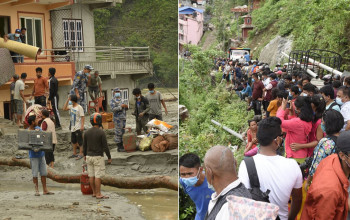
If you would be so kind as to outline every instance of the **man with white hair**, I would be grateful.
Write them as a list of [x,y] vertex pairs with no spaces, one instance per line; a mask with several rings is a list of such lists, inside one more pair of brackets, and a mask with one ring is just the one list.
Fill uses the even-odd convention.
[[208,187],[216,191],[212,195],[208,207],[208,211],[205,219],[210,220],[229,219],[230,217],[226,196],[233,195],[241,197],[251,198],[251,194],[247,189],[241,182],[238,177],[236,170],[237,163],[234,157],[232,151],[228,147],[222,146],[214,146],[208,150],[206,154],[204,159],[204,163],[208,185]]

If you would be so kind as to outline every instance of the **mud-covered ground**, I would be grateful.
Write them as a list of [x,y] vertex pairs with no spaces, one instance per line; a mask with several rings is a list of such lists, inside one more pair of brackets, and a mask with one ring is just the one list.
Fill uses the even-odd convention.
[[[48,180],[48,187],[56,195],[48,195],[34,196],[34,186],[32,182],[31,170],[27,168],[17,167],[0,166],[0,219],[177,219],[178,207],[178,201],[177,192],[165,189],[141,190],[128,190],[102,186],[103,193],[110,195],[110,199],[101,201],[81,193],[79,184],[63,184]],[[144,152],[138,151],[131,153],[120,153],[116,151],[116,146],[113,139],[114,130],[106,130],[108,143],[112,156],[112,164],[106,166],[106,173],[118,176],[135,176],[162,175],[177,176],[177,150],[173,150],[162,153],[155,153],[151,151]],[[70,143],[70,134],[68,130],[69,118],[66,112],[61,111],[63,129],[57,132],[58,142],[55,153],[55,170],[64,173],[81,173],[83,160],[68,159],[72,152],[72,147]],[[8,120],[0,119],[0,155],[8,157],[18,155],[28,158],[28,151],[18,151],[16,138],[17,128]],[[166,102],[168,109],[168,115],[163,114],[164,121],[175,126],[173,132],[177,134],[178,112],[177,101],[170,101]],[[135,128],[135,118],[130,114],[134,109],[129,109],[127,117],[127,127]],[[163,91],[163,96],[166,100],[174,97],[170,94]],[[90,128],[89,117],[86,117],[86,127]],[[42,195],[41,186],[39,181],[40,190]],[[177,92],[173,93],[177,96]]]

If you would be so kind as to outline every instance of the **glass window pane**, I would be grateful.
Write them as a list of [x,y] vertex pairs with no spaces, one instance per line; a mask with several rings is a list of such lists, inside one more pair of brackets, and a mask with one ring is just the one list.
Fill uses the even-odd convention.
[[41,20],[37,19],[35,19],[35,30],[36,42],[36,46],[40,48],[44,47],[43,46],[42,40],[43,38],[42,33]]
[[32,45],[34,46],[34,42],[33,29],[32,19],[25,19],[26,26],[27,30],[26,34],[27,36],[27,44]]

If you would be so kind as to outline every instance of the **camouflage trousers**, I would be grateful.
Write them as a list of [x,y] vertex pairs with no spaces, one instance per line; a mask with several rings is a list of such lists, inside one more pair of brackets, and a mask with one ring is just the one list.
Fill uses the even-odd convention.
[[77,103],[82,106],[82,109],[83,107],[85,114],[86,112],[86,98],[84,93],[79,93],[80,98],[78,99]]
[[125,134],[126,119],[114,118],[113,119],[115,127],[115,138],[114,138],[116,143],[119,144],[117,143],[122,143],[122,139],[124,132]]

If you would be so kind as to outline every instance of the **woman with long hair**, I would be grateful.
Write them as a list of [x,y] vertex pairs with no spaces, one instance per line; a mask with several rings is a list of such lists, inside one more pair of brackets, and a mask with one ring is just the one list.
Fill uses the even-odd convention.
[[305,148],[297,150],[292,150],[291,145],[293,143],[299,143],[304,144],[308,143],[308,136],[311,131],[313,118],[314,118],[311,103],[311,97],[299,96],[295,101],[294,106],[295,104],[295,112],[297,117],[289,120],[285,120],[284,117],[287,105],[287,99],[283,99],[281,107],[278,111],[276,116],[282,120],[281,128],[286,132],[285,144],[286,158],[293,158],[297,160],[297,162],[302,163],[308,155],[308,151]]
[[294,151],[301,150],[299,149],[307,148],[308,153],[307,156],[308,157],[312,156],[313,154],[314,149],[320,140],[324,137],[324,133],[322,130],[321,126],[321,122],[322,114],[324,113],[326,105],[324,98],[319,94],[317,94],[311,97],[311,104],[313,112],[312,128],[311,131],[308,136],[308,143],[291,143],[291,149]]

